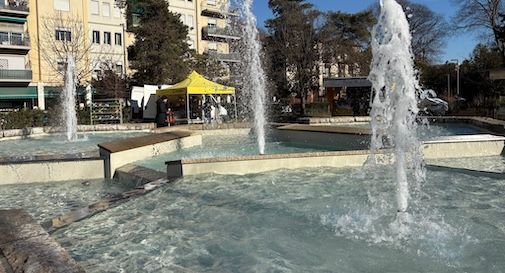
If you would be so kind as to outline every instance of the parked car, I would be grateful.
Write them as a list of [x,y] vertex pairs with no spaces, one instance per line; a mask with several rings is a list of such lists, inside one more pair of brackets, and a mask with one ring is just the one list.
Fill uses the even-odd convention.
[[448,112],[449,108],[448,102],[445,101],[437,97],[436,91],[429,89],[423,90],[420,94],[420,99],[418,105],[420,112],[429,115],[433,115],[440,116],[444,115]]

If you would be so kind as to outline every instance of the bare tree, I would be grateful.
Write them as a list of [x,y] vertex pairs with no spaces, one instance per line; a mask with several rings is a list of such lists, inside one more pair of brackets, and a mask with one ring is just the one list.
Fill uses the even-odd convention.
[[92,84],[96,90],[95,98],[115,98],[113,99],[122,98],[127,99],[130,97],[130,93],[128,89],[128,78],[121,71],[117,71],[114,62],[109,61],[101,63],[101,69],[102,73],[95,78],[92,79]]
[[52,70],[51,76],[61,79],[65,73],[67,56],[72,55],[76,64],[76,79],[78,84],[86,84],[89,80],[93,69],[91,56],[92,50],[92,45],[87,37],[89,36],[85,30],[82,18],[74,16],[66,16],[60,12],[48,17],[42,18],[40,33],[40,54],[42,58]]
[[458,11],[453,19],[456,29],[473,31],[478,30],[485,30],[484,34],[493,38],[493,39],[500,51],[503,59],[505,59],[505,45],[501,42],[499,38],[500,14],[505,13],[505,0],[453,0],[453,3],[459,7]]
[[[427,62],[431,62],[435,60],[440,56],[445,45],[446,39],[449,35],[449,25],[443,16],[435,12],[423,4],[414,3],[410,0],[396,0],[403,8],[407,15],[407,19],[410,25],[410,29],[412,36],[412,50],[417,60],[421,60]],[[379,5],[375,5],[374,12],[378,17],[380,8]]]

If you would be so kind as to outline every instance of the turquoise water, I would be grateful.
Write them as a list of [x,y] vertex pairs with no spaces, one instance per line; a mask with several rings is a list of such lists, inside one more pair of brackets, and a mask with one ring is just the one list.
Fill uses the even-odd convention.
[[[245,135],[204,135],[202,140],[202,145],[186,149],[182,149],[172,153],[169,153],[136,162],[136,164],[153,169],[164,171],[166,170],[165,162],[174,160],[208,158],[232,156],[258,155],[258,150],[257,143],[253,136]],[[329,146],[324,146],[312,145],[309,143],[293,143],[279,142],[267,139],[266,148],[266,154],[295,153],[299,153],[323,151],[327,151],[335,149]]]
[[114,140],[134,137],[149,134],[146,132],[128,131],[126,132],[102,132],[80,133],[78,135],[78,140],[74,142],[70,142],[66,140],[66,136],[59,134],[53,134],[49,135],[32,137],[24,139],[10,140],[6,140],[0,141],[0,157],[11,157],[28,158],[33,156],[42,155],[75,154],[95,152],[98,156],[98,149],[97,144]]
[[50,183],[42,183],[11,185],[6,185],[0,186],[0,209],[9,209],[20,208],[24,209],[40,222],[46,221],[52,218],[69,212],[74,209],[81,208],[103,199],[112,197],[131,189],[134,185],[123,181],[103,180],[88,180],[86,181],[70,181]]
[[505,179],[481,178],[452,171],[427,171],[428,180],[414,196],[410,211],[412,220],[401,233],[394,223],[396,215],[395,184],[390,178],[391,169],[383,167],[373,170],[332,168],[287,170],[244,176],[206,175],[183,178],[162,189],[56,232],[54,236],[88,272],[361,272],[463,272],[482,273],[505,272],[505,183]]

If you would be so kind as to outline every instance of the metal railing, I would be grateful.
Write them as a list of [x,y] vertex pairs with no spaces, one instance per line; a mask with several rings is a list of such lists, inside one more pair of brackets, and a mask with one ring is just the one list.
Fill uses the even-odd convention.
[[230,9],[229,6],[229,0],[203,0],[201,4],[202,11],[203,11],[220,14],[224,15],[228,15],[235,16],[238,14],[238,10]]
[[222,37],[227,38],[231,38],[240,39],[241,37],[241,33],[235,29],[230,27],[221,28],[219,27],[209,26],[205,26],[204,28],[203,26],[203,31],[204,35],[209,36]]
[[28,37],[28,34],[20,33],[14,33],[0,32],[0,48],[2,45],[19,46],[25,46],[29,47],[30,45],[30,41]]
[[0,69],[0,80],[26,80],[31,81],[32,79],[32,70],[16,70]]
[[29,12],[28,1],[24,0],[10,0],[4,1],[6,0],[0,0],[0,9],[6,9],[20,11],[22,11]]
[[235,62],[240,62],[241,60],[241,56],[240,54],[235,52],[227,53],[223,53],[212,50],[206,50],[205,53],[210,56],[222,61]]

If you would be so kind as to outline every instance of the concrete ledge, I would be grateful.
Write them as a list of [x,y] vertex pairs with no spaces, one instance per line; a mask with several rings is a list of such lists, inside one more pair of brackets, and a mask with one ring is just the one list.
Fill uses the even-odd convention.
[[370,136],[372,134],[372,130],[369,128],[350,127],[346,126],[316,126],[297,124],[293,124],[289,125],[283,126],[276,128],[279,130],[284,130],[299,131],[310,132],[329,133],[361,135],[366,135]]
[[[290,154],[284,154],[257,156],[229,157],[172,161],[166,162],[167,170],[167,176],[171,178],[208,173],[229,174],[241,175],[271,171],[279,169],[286,169],[328,167],[362,167],[368,158],[369,150],[358,150],[356,151],[322,152],[312,153]],[[424,159],[457,158],[468,157],[495,156],[503,154],[505,146],[505,138],[491,135],[477,135],[473,136],[461,136],[438,140],[430,141],[422,145]],[[379,155],[379,159],[387,159],[386,151],[382,151]],[[386,162],[388,160],[379,160]]]
[[288,154],[267,155],[259,156],[227,157],[208,159],[184,160],[166,162],[167,166],[167,176],[171,178],[208,173],[229,174],[244,175],[244,174],[265,172],[280,169],[288,169],[326,167],[357,167],[361,166],[366,162],[369,152],[365,150],[361,151],[327,152]]
[[[134,123],[130,124],[111,124],[89,125],[78,125],[78,131],[81,132],[108,131],[126,131],[147,130],[151,130],[155,128],[154,123]],[[0,140],[5,138],[22,137],[41,135],[52,133],[59,133],[64,132],[63,128],[59,127],[32,127],[34,128],[29,128],[6,130],[0,131]]]
[[115,153],[133,149],[141,147],[148,145],[152,145],[157,144],[190,136],[193,134],[188,131],[173,130],[169,132],[149,135],[136,137],[114,141],[98,144],[99,150],[104,150],[110,153]]
[[22,210],[0,210],[0,250],[3,254],[13,272],[48,273],[85,273],[84,269],[74,260],[70,256],[43,228],[34,221],[29,214]]
[[298,118],[297,121],[302,124],[325,124],[342,123],[363,122],[368,122],[372,119],[368,116],[359,116],[355,117],[349,116],[341,116],[339,117],[330,117],[324,118],[312,117],[308,117]]
[[162,154],[176,151],[180,149],[188,148],[202,144],[202,136],[198,134],[194,134],[186,131],[173,131],[171,132],[117,141],[101,144],[99,146],[100,150],[100,154],[104,160],[105,178],[112,178],[115,172],[118,168],[134,162]]
[[0,157],[0,164],[8,164],[29,163],[35,163],[49,161],[65,161],[80,160],[95,159],[99,159],[99,154],[98,150],[94,151],[72,154],[68,154],[46,155],[20,156],[16,156]]
[[5,184],[38,183],[39,182],[55,182],[86,179],[103,179],[104,175],[104,164],[102,158],[90,158],[88,159],[45,160],[26,162],[20,162],[0,163],[0,175],[1,173],[0,185]]
[[117,179],[121,181],[129,181],[134,182],[138,186],[157,180],[162,179],[166,177],[165,173],[154,170],[144,167],[133,164],[128,164],[117,169],[114,175],[114,179]]
[[462,158],[465,157],[471,157],[494,156],[502,155],[505,147],[505,137],[490,135],[466,135],[464,136],[451,136],[424,142],[423,145],[423,153],[425,159]]

